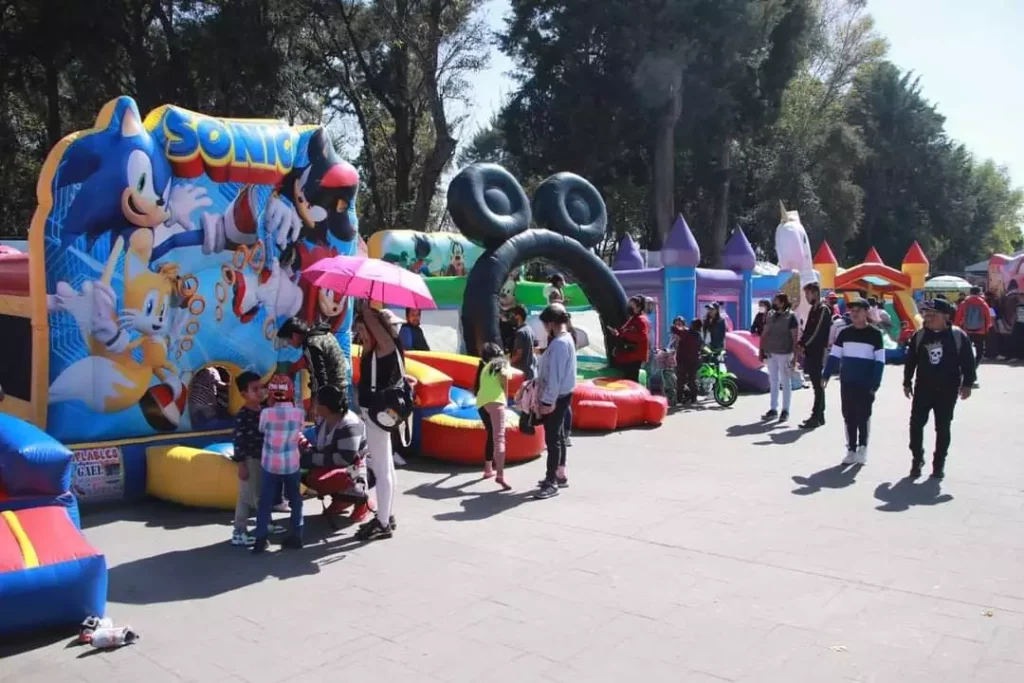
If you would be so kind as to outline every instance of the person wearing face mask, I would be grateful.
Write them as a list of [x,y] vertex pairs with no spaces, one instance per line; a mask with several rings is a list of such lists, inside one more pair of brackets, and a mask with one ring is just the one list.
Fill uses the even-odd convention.
[[[773,420],[778,418],[779,422],[786,422],[789,418],[792,390],[791,373],[795,363],[794,353],[796,348],[799,324],[796,316],[791,309],[791,305],[787,295],[779,292],[774,298],[772,310],[767,317],[764,331],[761,338],[760,358],[767,363],[770,387],[770,410],[762,416],[762,420]],[[781,414],[778,410],[778,396],[780,383],[782,384],[783,404]]]
[[607,331],[618,341],[614,355],[615,363],[622,369],[624,378],[638,383],[641,366],[648,360],[649,348],[650,324],[644,312],[644,298],[639,296],[632,296],[628,302],[628,311],[630,316],[623,326],[617,329],[608,326]]
[[705,316],[702,327],[705,343],[713,353],[719,353],[724,349],[727,326],[726,322],[722,316],[719,302],[714,302],[705,305]]
[[567,328],[569,316],[563,305],[551,304],[540,314],[540,319],[551,339],[540,360],[538,378],[541,387],[540,408],[545,434],[547,457],[545,478],[539,482],[539,487],[533,496],[538,499],[546,499],[559,495],[559,489],[568,486],[566,471],[565,417],[576,382],[576,351],[574,341]]
[[767,317],[771,307],[771,302],[765,299],[761,299],[758,303],[758,311],[753,320],[750,330],[751,335],[762,336]]

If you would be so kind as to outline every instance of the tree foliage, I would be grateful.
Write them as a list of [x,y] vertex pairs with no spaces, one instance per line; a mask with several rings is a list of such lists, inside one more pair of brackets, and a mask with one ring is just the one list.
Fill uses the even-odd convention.
[[[1004,170],[989,162],[979,164],[963,146],[947,139],[942,116],[923,98],[917,78],[884,61],[887,46],[861,0],[753,1],[702,2],[697,0],[586,3],[573,0],[515,0],[501,46],[519,65],[519,89],[490,127],[477,135],[466,158],[502,160],[529,178],[568,168],[593,179],[605,195],[616,236],[629,232],[643,244],[657,249],[667,214],[685,212],[709,262],[713,264],[731,223],[740,223],[764,258],[772,258],[779,200],[800,211],[814,244],[827,238],[843,262],[856,261],[873,244],[888,262],[898,265],[912,240],[921,241],[938,268],[953,269],[1020,241],[1021,199]],[[660,185],[667,173],[676,176],[668,185]]]
[[0,207],[0,235],[24,235],[33,211],[35,178],[49,148],[66,133],[90,126],[104,102],[123,93],[134,97],[143,113],[165,102],[220,116],[280,118],[292,123],[334,124],[350,116],[358,121],[363,144],[359,160],[368,196],[365,227],[425,227],[437,209],[433,202],[439,177],[454,155],[459,121],[448,114],[451,103],[466,96],[465,74],[483,67],[486,54],[483,34],[475,15],[481,0],[0,0],[0,193],[6,200]]

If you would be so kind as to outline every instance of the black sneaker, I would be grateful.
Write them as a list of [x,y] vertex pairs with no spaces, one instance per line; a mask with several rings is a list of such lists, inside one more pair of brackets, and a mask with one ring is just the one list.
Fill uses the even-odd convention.
[[[557,477],[556,475],[555,482],[557,488],[568,488],[569,482],[567,477]],[[542,487],[548,483],[547,479],[542,479],[537,482],[537,487]]]
[[301,549],[303,546],[303,541],[299,536],[292,534],[283,539],[281,543],[282,548],[293,549]]
[[783,410],[780,414],[778,420],[778,422],[787,422],[789,418],[789,412],[785,410]]
[[257,554],[265,551],[268,545],[268,541],[267,537],[261,537],[256,539],[254,544],[252,547],[252,552]]
[[940,481],[944,479],[944,471],[940,469],[933,469],[932,473],[930,478],[935,480]]
[[396,519],[394,515],[389,516],[389,528],[393,531],[397,529],[397,524]]
[[376,518],[360,527],[355,536],[357,540],[364,541],[369,541],[383,539],[388,539],[392,537],[393,532],[391,528],[383,526]]
[[763,421],[767,421],[775,419],[778,417],[778,412],[775,410],[770,410],[760,417]]
[[559,495],[559,490],[556,485],[549,482],[544,482],[533,494],[533,498],[540,500],[551,498]]
[[798,426],[802,429],[815,429],[820,427],[824,424],[823,420],[819,420],[819,418],[812,416]]
[[922,473],[922,464],[914,462],[910,471],[910,478],[915,479],[919,478]]

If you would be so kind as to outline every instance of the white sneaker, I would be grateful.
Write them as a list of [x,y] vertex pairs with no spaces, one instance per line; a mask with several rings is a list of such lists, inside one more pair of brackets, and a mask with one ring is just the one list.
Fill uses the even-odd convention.
[[407,461],[399,454],[397,452],[393,452],[393,462],[396,467],[403,467],[407,465]]
[[862,465],[866,464],[867,456],[867,446],[860,446],[857,450],[855,456],[855,462]]
[[249,547],[253,546],[255,542],[255,538],[246,532],[234,531],[231,540],[231,545],[236,546]]
[[848,450],[846,455],[843,460],[841,464],[845,465],[849,465],[853,464],[857,462],[857,455],[856,451]]

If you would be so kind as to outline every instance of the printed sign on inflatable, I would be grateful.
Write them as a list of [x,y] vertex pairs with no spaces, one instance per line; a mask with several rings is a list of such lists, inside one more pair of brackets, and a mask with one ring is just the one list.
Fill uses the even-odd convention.
[[217,119],[167,105],[142,118],[133,99],[121,97],[104,106],[93,129],[66,137],[50,152],[38,185],[39,203],[31,234],[33,292],[46,291],[42,322],[33,317],[34,329],[48,329],[49,361],[33,366],[46,377],[46,404],[45,427],[50,434],[66,442],[99,441],[225,427],[228,411],[197,411],[195,402],[219,393],[231,409],[240,403],[233,377],[248,369],[267,379],[282,362],[302,365],[298,349],[279,348],[275,332],[285,319],[300,314],[312,325],[330,325],[347,351],[351,313],[346,299],[299,282],[300,270],[326,256],[356,253],[356,170],[338,157],[326,132],[319,127],[289,127],[277,121]]

